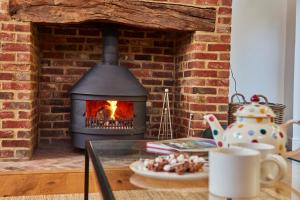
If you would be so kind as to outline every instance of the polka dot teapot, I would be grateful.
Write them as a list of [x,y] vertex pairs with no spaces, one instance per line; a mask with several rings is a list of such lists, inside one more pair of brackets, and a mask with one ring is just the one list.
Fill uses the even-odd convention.
[[204,116],[205,121],[208,122],[211,128],[213,136],[217,143],[218,147],[227,147],[231,144],[238,143],[266,143],[274,145],[277,149],[277,153],[284,154],[286,151],[286,144],[287,140],[286,129],[288,125],[295,123],[299,124],[300,121],[289,120],[285,123],[281,125],[278,125],[273,122],[275,115],[271,108],[265,105],[259,104],[259,97],[255,95],[251,99],[251,104],[242,106],[238,109],[234,115],[236,116],[236,121],[228,126],[226,130],[223,129],[215,116],[211,114]]

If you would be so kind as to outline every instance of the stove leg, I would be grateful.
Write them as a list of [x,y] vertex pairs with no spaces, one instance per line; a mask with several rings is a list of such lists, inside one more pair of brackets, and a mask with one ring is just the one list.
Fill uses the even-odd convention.
[[85,155],[85,171],[84,186],[84,200],[88,200],[89,198],[89,158],[88,151],[86,148]]

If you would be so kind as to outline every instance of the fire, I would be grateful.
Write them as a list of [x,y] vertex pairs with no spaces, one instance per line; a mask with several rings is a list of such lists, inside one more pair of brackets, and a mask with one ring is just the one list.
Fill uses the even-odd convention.
[[111,116],[110,114],[111,119],[115,120],[115,113],[117,109],[117,101],[107,100],[108,104],[109,103],[111,112]]
[[87,100],[86,103],[86,117],[89,118],[97,118],[100,120],[105,120],[103,121],[110,120],[132,120],[134,117],[134,107],[133,102],[127,101],[123,101],[103,100]]

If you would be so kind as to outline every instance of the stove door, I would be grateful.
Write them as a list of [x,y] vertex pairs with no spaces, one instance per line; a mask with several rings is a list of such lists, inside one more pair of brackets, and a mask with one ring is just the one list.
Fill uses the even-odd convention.
[[102,97],[98,99],[88,96],[83,99],[72,99],[71,110],[71,117],[70,132],[72,135],[74,147],[84,148],[85,142],[86,140],[107,139],[143,139],[146,128],[146,101],[132,98],[106,98]]

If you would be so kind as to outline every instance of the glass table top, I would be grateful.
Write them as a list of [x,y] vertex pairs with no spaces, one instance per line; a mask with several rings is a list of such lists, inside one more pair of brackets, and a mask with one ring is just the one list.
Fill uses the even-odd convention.
[[[134,196],[134,199],[143,199],[152,195],[152,197],[167,197],[159,199],[167,199],[172,196],[173,200],[180,199],[227,199],[211,195],[208,191],[208,178],[195,181],[174,181],[153,179],[137,175],[132,172],[129,167],[130,164],[140,159],[151,158],[156,158],[159,154],[154,154],[146,151],[146,146],[147,140],[106,140],[104,141],[90,141],[89,144],[91,148],[90,156],[95,156],[97,161],[93,163],[95,170],[97,171],[97,165],[101,166],[104,170],[105,175],[116,199],[127,199],[127,197]],[[300,199],[300,162],[288,161],[289,167],[288,174],[284,180],[275,184],[273,187],[261,188],[261,192],[259,196],[252,199]],[[104,183],[99,176],[97,180],[99,184]]]
[[154,158],[157,154],[150,153],[146,151],[146,145],[147,141],[145,140],[126,140],[122,141],[118,140],[109,140],[107,141],[92,141],[91,143],[94,150],[96,156],[101,160],[101,164],[105,167],[111,167],[109,168],[118,167],[128,167],[131,163],[140,159],[150,158]]

